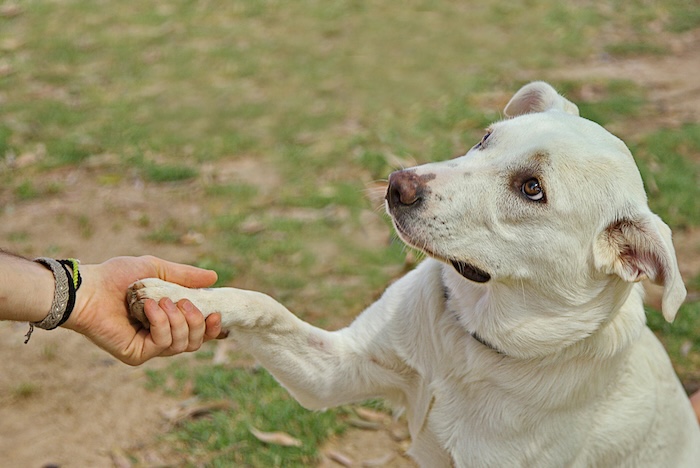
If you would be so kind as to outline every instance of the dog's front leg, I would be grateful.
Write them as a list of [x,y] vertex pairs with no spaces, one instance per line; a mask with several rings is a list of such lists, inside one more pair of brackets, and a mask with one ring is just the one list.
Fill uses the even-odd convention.
[[314,327],[298,318],[276,301],[265,294],[231,288],[189,289],[157,279],[150,278],[135,283],[129,288],[128,299],[132,313],[140,321],[147,323],[143,310],[143,302],[148,298],[157,300],[166,296],[175,302],[186,297],[207,316],[218,311],[222,316],[222,325],[282,383],[299,402],[307,408],[320,409],[363,399],[390,395],[402,379],[388,354],[368,340],[349,339],[347,331],[330,332]]

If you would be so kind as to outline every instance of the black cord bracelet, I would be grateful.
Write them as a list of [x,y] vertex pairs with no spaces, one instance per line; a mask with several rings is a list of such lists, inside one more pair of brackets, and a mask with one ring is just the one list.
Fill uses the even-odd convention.
[[77,296],[76,293],[82,283],[82,279],[79,272],[78,266],[78,261],[74,259],[69,259],[67,260],[58,260],[62,267],[68,279],[69,295],[65,313],[64,314],[57,326],[64,324],[70,316],[74,308]]

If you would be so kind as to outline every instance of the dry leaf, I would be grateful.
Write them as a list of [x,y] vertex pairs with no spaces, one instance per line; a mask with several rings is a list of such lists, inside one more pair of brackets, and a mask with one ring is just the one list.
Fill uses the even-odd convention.
[[185,245],[199,245],[204,244],[205,240],[205,236],[201,233],[191,230],[185,234],[180,238],[180,242]]
[[180,424],[187,419],[191,419],[203,416],[217,410],[228,410],[233,409],[235,405],[231,401],[225,400],[221,400],[202,403],[195,397],[184,401],[177,407],[167,411],[163,412],[163,414],[171,425],[176,426]]
[[302,446],[302,442],[288,434],[283,432],[264,432],[250,426],[250,433],[260,441],[264,443],[289,447],[298,447]]
[[369,430],[378,430],[383,427],[381,423],[377,422],[368,421],[361,419],[351,417],[346,421],[349,425],[357,428]]
[[390,452],[382,456],[377,458],[365,460],[362,462],[362,466],[368,468],[375,467],[379,467],[386,466],[390,462],[396,457],[396,453]]
[[389,434],[392,439],[397,442],[404,441],[410,438],[410,434],[408,430],[404,425],[398,424],[393,424],[389,431]]
[[11,2],[4,2],[0,7],[0,17],[8,18],[12,18],[17,16],[23,13],[23,9],[19,4]]
[[693,342],[689,340],[685,340],[681,345],[680,350],[679,349],[681,356],[686,357],[687,357],[693,346]]
[[365,420],[375,422],[383,422],[387,419],[387,415],[384,413],[372,410],[362,407],[355,408],[355,412],[360,418]]
[[[125,451],[120,448],[116,447],[111,450],[110,455],[109,453],[113,466],[116,468],[132,468],[133,464],[132,464],[128,455]],[[45,465],[48,466],[54,466],[52,465]]]
[[343,466],[348,467],[353,466],[354,462],[351,458],[339,452],[331,450],[331,451],[326,452],[326,455],[333,461]]

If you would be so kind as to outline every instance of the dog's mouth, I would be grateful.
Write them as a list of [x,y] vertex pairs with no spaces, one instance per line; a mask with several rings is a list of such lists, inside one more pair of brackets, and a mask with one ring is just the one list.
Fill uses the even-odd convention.
[[449,261],[459,274],[468,279],[480,283],[484,283],[490,280],[491,276],[486,272],[472,265],[465,262],[454,260]]
[[445,257],[437,254],[429,249],[424,245],[420,246],[413,242],[411,242],[411,237],[406,231],[404,227],[395,219],[393,219],[395,227],[399,235],[404,241],[406,243],[424,252],[431,257],[441,261],[452,265],[459,274],[468,279],[475,282],[480,283],[488,282],[491,278],[490,274],[479,268],[469,263],[462,261],[445,258]]

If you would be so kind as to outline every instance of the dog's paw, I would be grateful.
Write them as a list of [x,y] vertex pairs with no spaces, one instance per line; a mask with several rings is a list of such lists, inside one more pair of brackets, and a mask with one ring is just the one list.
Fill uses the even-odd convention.
[[144,304],[147,299],[152,299],[157,302],[164,297],[169,297],[174,301],[179,300],[175,297],[175,286],[159,279],[153,278],[149,278],[137,281],[130,286],[127,291],[127,301],[131,315],[142,324],[146,328],[150,328],[150,324],[145,314]]
[[130,286],[127,291],[127,302],[131,316],[137,320],[146,328],[150,328],[150,324],[145,314],[144,307],[144,302],[147,297],[144,283],[141,281],[137,281]]

